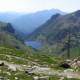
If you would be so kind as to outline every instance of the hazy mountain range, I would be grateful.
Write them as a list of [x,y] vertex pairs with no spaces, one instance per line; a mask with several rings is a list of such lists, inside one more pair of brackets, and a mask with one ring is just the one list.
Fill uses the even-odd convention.
[[22,13],[12,12],[0,13],[0,21],[8,22],[12,24],[15,29],[20,32],[24,33],[28,34],[26,33],[31,33],[33,31],[38,27],[45,22],[47,21],[45,20],[47,20],[53,15],[57,13],[64,14],[65,14],[65,13],[59,10],[55,9],[50,9],[52,10],[46,10],[33,13]]

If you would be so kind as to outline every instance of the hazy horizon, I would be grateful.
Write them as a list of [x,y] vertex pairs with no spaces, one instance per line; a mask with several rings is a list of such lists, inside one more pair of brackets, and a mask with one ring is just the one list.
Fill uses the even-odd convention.
[[62,1],[56,0],[0,0],[0,12],[17,12],[30,13],[39,11],[52,9],[55,8],[53,9],[58,9],[64,12],[68,12],[66,13],[77,11],[75,10],[80,10],[80,0],[60,0]]

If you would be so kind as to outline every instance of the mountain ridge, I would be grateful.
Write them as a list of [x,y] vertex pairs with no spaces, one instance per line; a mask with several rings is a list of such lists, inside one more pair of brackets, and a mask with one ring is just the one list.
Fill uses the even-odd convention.
[[7,22],[11,23],[12,25],[15,29],[16,30],[19,32],[27,34],[31,33],[33,31],[39,26],[45,22],[47,21],[45,20],[47,20],[54,14],[59,13],[63,15],[67,13],[61,11],[57,9],[51,9],[49,10],[44,10],[30,13],[24,13],[10,12],[6,12],[0,13],[0,21]]
[[[18,18],[15,20],[14,21],[12,24],[16,27],[17,26],[19,26],[18,30],[19,28],[19,31],[22,31],[23,28],[23,30],[26,34],[29,33],[33,32],[37,27],[46,22],[46,20],[47,20],[53,15],[57,13],[59,13],[63,15],[64,14],[66,14],[64,12],[54,9],[50,9],[52,10],[47,10],[36,12],[31,14],[23,15],[22,17]],[[24,21],[21,21],[22,20]],[[16,24],[16,25],[15,26],[15,24]],[[22,28],[22,26],[23,26],[23,27]]]
[[[49,44],[48,48],[50,49],[51,46],[55,46],[51,49],[53,49],[52,52],[52,53],[56,53],[56,50],[58,54],[61,53],[63,54],[64,52],[69,50],[70,47],[72,53],[73,50],[71,49],[75,49],[77,46],[78,50],[79,48],[80,41],[79,43],[80,36],[79,38],[80,34],[80,10],[77,11],[66,15],[58,15],[57,19],[55,14],[54,16],[53,14],[53,17],[44,24],[40,26],[40,27],[27,37],[27,40],[37,41],[41,41],[44,45],[44,43]],[[74,54],[76,53],[73,54],[75,55],[78,53]],[[70,37],[70,41],[69,39]],[[57,51],[56,49],[57,47]]]

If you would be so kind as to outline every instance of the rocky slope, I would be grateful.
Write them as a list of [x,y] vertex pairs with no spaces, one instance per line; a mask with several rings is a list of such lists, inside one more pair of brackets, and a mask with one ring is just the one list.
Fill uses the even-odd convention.
[[65,51],[66,49],[67,51],[70,45],[71,51],[72,52],[75,54],[73,50],[74,49],[78,50],[80,46],[79,47],[80,41],[80,10],[79,10],[75,12],[73,12],[73,13],[62,16],[63,15],[57,14],[52,16],[51,19],[49,19],[46,23],[42,25],[33,32],[26,38],[29,40],[37,40],[42,42],[43,43],[49,44],[52,45],[48,47],[50,48],[52,46],[54,50],[56,47],[58,52],[56,53],[61,53]]

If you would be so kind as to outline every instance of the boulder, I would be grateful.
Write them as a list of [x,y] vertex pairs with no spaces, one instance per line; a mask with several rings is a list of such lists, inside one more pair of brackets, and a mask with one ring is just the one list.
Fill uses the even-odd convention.
[[68,63],[64,63],[60,64],[60,67],[67,69],[71,67]]

